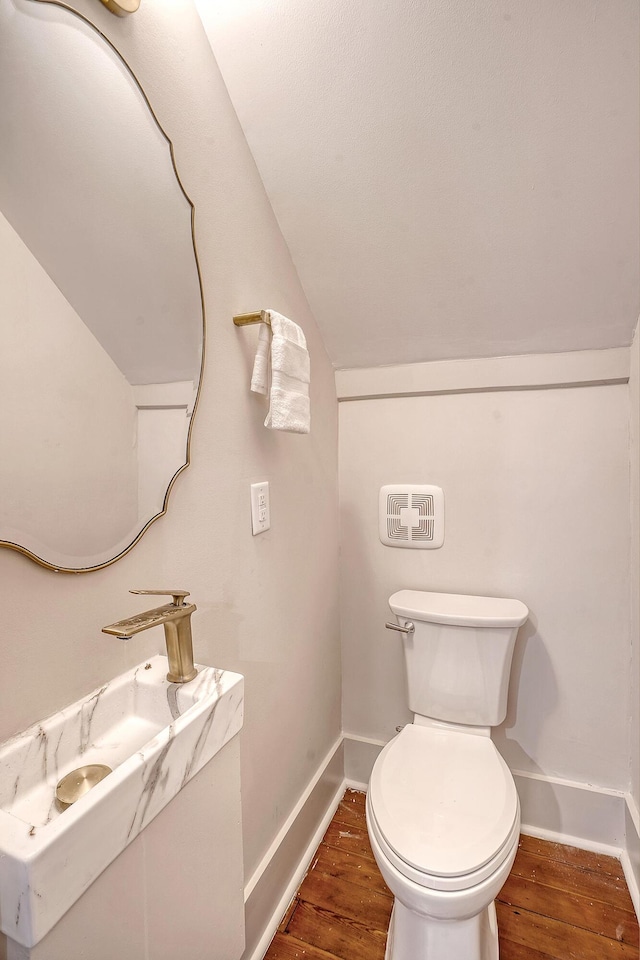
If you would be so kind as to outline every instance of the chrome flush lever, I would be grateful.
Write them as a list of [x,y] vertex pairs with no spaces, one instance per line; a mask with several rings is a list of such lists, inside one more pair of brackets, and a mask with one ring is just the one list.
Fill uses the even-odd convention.
[[415,629],[414,623],[410,621],[407,621],[406,625],[407,626],[403,627],[395,623],[390,622],[386,622],[385,625],[386,628],[391,630],[410,635],[410,634],[414,633]]

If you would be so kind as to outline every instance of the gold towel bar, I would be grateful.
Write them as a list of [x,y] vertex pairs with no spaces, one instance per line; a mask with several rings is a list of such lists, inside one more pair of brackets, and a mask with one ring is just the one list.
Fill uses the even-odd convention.
[[233,321],[235,325],[240,326],[262,322],[270,326],[270,320],[266,311],[262,310],[263,311],[238,315],[233,317]]

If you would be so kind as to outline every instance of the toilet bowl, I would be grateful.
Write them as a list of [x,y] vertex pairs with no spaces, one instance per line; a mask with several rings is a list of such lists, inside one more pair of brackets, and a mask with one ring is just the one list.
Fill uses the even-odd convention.
[[499,960],[498,933],[494,900],[508,876],[519,845],[520,806],[512,774],[490,738],[491,727],[505,720],[509,675],[517,629],[528,617],[528,608],[518,600],[441,594],[404,590],[393,595],[388,602],[398,622],[386,625],[402,635],[409,705],[415,719],[384,747],[374,765],[367,795],[367,827],[373,852],[383,877],[395,898],[384,960]]
[[498,942],[494,900],[509,874],[519,844],[520,810],[513,777],[489,737],[478,732],[463,732],[423,723],[407,725],[382,751],[373,769],[367,800],[367,824],[373,852],[383,877],[396,899],[387,944],[386,960],[498,960]]

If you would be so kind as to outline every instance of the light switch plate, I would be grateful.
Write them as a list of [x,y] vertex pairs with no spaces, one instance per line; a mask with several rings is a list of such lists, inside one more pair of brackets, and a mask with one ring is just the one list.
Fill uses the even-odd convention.
[[251,505],[252,533],[254,536],[264,532],[270,528],[270,514],[269,491],[269,484],[267,480],[262,482],[251,484]]

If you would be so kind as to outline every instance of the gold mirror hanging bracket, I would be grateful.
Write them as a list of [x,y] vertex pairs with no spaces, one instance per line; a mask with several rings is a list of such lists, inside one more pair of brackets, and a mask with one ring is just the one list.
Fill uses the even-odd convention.
[[140,4],[140,0],[100,0],[110,12],[120,17],[124,17],[136,12],[138,9]]

